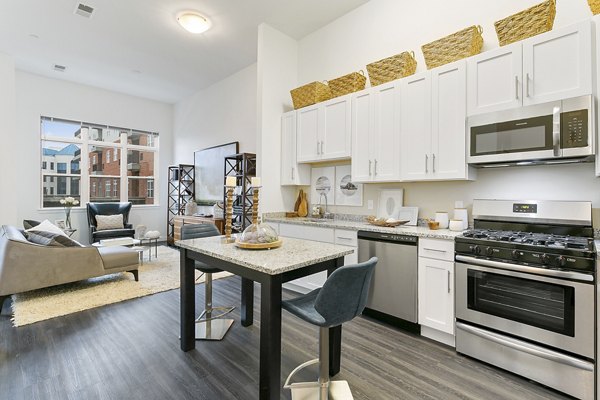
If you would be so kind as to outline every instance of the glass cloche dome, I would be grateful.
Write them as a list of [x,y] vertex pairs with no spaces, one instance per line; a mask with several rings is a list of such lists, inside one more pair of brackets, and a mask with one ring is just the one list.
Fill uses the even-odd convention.
[[273,243],[278,242],[279,238],[275,230],[271,226],[267,224],[260,223],[258,224],[252,224],[247,227],[238,239],[238,241],[244,244],[259,245],[268,245],[269,243]]

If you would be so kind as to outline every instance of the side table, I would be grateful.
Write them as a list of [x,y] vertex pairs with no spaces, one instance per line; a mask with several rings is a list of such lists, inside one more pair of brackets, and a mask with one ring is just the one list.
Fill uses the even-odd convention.
[[140,247],[144,245],[144,241],[148,243],[149,251],[149,257],[148,261],[151,261],[152,257],[152,244],[154,244],[155,252],[155,258],[157,258],[157,252],[158,242],[160,239],[160,237],[154,238],[145,238],[145,237],[139,239],[140,243]]

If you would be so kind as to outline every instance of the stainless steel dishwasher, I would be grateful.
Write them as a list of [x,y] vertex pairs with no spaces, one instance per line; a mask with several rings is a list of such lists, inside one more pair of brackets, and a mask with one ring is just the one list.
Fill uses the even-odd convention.
[[[365,231],[358,231],[358,258],[360,263],[374,256],[379,260],[374,273],[368,298],[367,308],[385,316],[389,316],[417,324],[417,276],[418,270],[417,237],[408,235],[380,233]],[[372,315],[376,317],[381,315]]]

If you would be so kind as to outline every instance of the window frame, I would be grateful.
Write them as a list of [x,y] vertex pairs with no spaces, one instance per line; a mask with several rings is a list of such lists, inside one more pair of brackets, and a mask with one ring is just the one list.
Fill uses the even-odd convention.
[[[92,187],[96,187],[96,197],[106,197],[105,188],[98,187],[92,178],[106,178],[111,185],[110,197],[113,197],[115,190],[119,190],[119,201],[124,202],[129,201],[129,179],[150,179],[154,182],[152,204],[133,204],[133,207],[160,207],[160,199],[155,189],[157,184],[160,180],[159,162],[160,152],[160,133],[136,129],[127,129],[100,124],[81,122],[41,115],[40,120],[40,154],[38,158],[40,175],[40,187],[39,191],[40,201],[40,210],[55,210],[62,207],[44,206],[45,189],[44,184],[46,177],[58,176],[68,178],[79,178],[79,191],[80,205],[75,209],[83,209],[90,200]],[[154,153],[152,176],[141,177],[127,176],[127,160],[119,163],[119,175],[95,175],[90,173],[90,162],[93,166],[98,162],[96,154],[90,157],[89,152],[92,146],[102,148],[106,153],[106,162],[118,161],[119,155],[127,157],[128,151],[135,150]],[[44,142],[62,143],[66,145],[73,144],[78,145],[80,150],[79,168],[80,174],[71,174],[70,165],[67,165],[67,173],[58,174],[54,169],[42,169]],[[81,130],[79,137],[68,137],[45,135],[42,128],[42,124],[44,120],[79,124]],[[117,130],[119,134],[119,142],[94,141],[90,139],[90,130],[97,127]],[[128,143],[128,135],[135,131],[148,134],[152,137],[150,145],[134,145]],[[54,196],[54,190],[47,190],[46,195]],[[111,183],[121,180],[118,188]],[[54,166],[54,162],[49,161],[50,166]],[[100,157],[100,164],[105,160]],[[151,199],[147,195],[145,199]],[[113,154],[111,158],[109,152]]]

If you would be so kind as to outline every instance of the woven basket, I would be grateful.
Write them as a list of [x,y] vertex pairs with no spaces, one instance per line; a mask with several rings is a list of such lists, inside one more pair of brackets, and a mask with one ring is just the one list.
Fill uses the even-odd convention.
[[600,0],[588,0],[588,3],[593,14],[595,15],[600,13]]
[[351,73],[335,79],[329,81],[328,84],[331,90],[332,98],[338,97],[347,94],[362,90],[365,88],[366,78],[363,71]]
[[468,57],[475,55],[480,53],[483,45],[482,29],[481,26],[472,26],[422,46],[422,49],[428,70],[434,68]]
[[331,99],[331,91],[327,83],[317,82],[313,82],[297,88],[290,91],[294,106],[295,109],[297,109]]
[[403,52],[403,53],[368,64],[367,69],[370,81],[372,86],[376,86],[390,81],[414,74],[416,70],[417,63],[414,57],[414,52]]
[[556,4],[555,0],[549,0],[496,22],[495,23],[496,32],[501,46],[507,45],[551,30],[553,26],[554,20],[556,13]]

